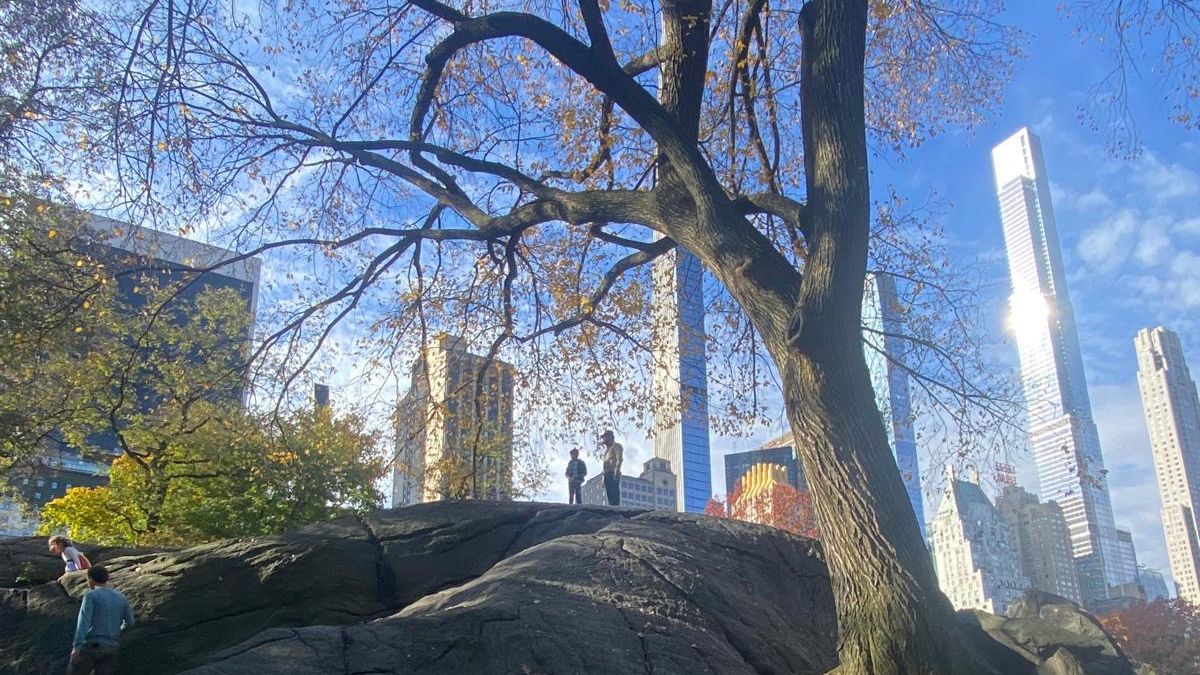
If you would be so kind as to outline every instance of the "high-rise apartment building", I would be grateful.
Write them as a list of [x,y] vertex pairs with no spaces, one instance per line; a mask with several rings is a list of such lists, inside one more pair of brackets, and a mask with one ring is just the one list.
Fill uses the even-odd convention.
[[1162,503],[1162,521],[1172,576],[1175,580],[1179,597],[1200,606],[1200,525],[1197,521],[1197,509],[1200,505],[1200,402],[1195,384],[1188,369],[1178,335],[1163,327],[1139,330],[1135,343],[1139,367],[1138,380]]
[[913,422],[908,375],[905,369],[907,347],[902,337],[902,313],[894,277],[888,273],[870,274],[865,281],[862,309],[863,322],[867,330],[864,341],[863,349],[871,375],[878,408],[883,416],[889,442],[923,537],[925,533],[925,518],[922,499],[921,480]]
[[[637,477],[622,473],[619,479],[620,507],[624,507],[668,511],[676,511],[677,499],[677,475],[672,471],[668,461],[660,458],[652,458],[643,463],[643,472]],[[582,503],[592,505],[607,505],[607,494],[604,486],[602,473],[599,472],[586,481],[581,490]]]
[[677,469],[679,485],[677,492],[678,510],[701,513],[712,496],[709,435],[703,287],[703,267],[698,258],[681,248],[655,260],[652,274],[654,294],[653,379],[655,405],[655,456],[666,460]]
[[1070,534],[1061,508],[1054,502],[1041,503],[1035,495],[1015,485],[1007,485],[996,501],[996,508],[1013,529],[1024,572],[1032,588],[1046,591],[1078,602],[1082,601],[1070,540]]
[[[117,311],[140,311],[150,300],[152,291],[170,287],[178,289],[159,315],[184,326],[192,317],[190,303],[207,291],[229,288],[236,293],[250,318],[243,343],[230,345],[227,353],[194,355],[209,361],[224,358],[234,370],[241,366],[252,337],[259,292],[260,261],[256,258],[238,259],[236,252],[168,233],[95,216],[85,216],[88,235],[77,240],[80,254],[94,259],[115,275]],[[64,442],[47,440],[41,449],[37,466],[13,472],[7,479],[21,494],[28,508],[7,500],[0,501],[0,535],[30,535],[37,522],[37,512],[46,502],[63,496],[72,487],[95,487],[107,484],[110,461],[97,460],[96,452],[117,456],[121,451],[116,435],[112,430],[92,434],[87,440],[88,452]],[[164,395],[141,382],[131,382],[131,396],[143,411],[153,409]],[[226,403],[243,404],[246,390],[239,383],[222,392]],[[197,275],[195,270],[216,268]]]
[[397,449],[393,477],[393,507],[450,498],[508,499],[512,496],[513,414],[513,396],[515,369],[509,363],[468,352],[464,341],[440,334],[425,347],[412,370],[409,389],[399,403],[397,411]]
[[1110,497],[1097,429],[1094,422],[1084,374],[1083,364],[1050,195],[1049,185],[1039,140],[1026,128],[993,148],[992,160],[1012,284],[1011,325],[1018,347],[1031,442],[1042,499],[1059,503],[1067,520],[1085,603],[1104,600],[1109,587],[1131,582],[1120,561]]
[[930,524],[929,538],[940,589],[957,609],[978,609],[1002,615],[1030,586],[1028,578],[1023,574],[1017,540],[1012,528],[988,499],[976,481],[957,480],[951,472],[947,478],[947,487],[935,517]]

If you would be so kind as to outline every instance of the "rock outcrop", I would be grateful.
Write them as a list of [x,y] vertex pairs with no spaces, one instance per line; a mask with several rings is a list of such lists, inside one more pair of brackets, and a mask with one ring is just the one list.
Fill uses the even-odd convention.
[[[0,588],[30,587],[54,581],[63,573],[64,565],[60,558],[48,552],[46,537],[28,537],[12,538],[0,537]],[[106,547],[84,544],[76,544],[78,548],[93,562],[105,561],[120,557],[165,552],[169,549]]]
[[[124,636],[119,672],[126,673],[546,673],[824,673],[835,665],[836,626],[828,577],[818,544],[774,529],[702,516],[621,509],[521,503],[443,502],[328,522],[284,535],[221,541],[184,550],[144,553],[88,551],[112,571],[112,585],[130,597],[140,622]],[[1124,675],[1130,665],[1086,614],[1034,596],[1015,617],[962,613],[965,636],[1004,674],[1078,673]],[[62,672],[84,583],[81,572],[30,588],[5,588],[0,600],[0,673]],[[11,540],[0,545],[0,573],[40,556],[44,542]]]
[[[324,523],[285,535],[223,541],[174,552],[100,560],[112,571],[112,585],[130,597],[140,621],[123,639],[120,672],[169,673],[195,667],[212,657],[201,672],[354,672],[378,666],[396,672],[641,672],[652,666],[656,672],[823,672],[833,663],[834,625],[829,584],[817,544],[767,528],[705,517],[617,509],[530,504],[465,502],[431,504]],[[6,590],[0,605],[0,653],[5,654],[4,672],[61,672],[84,582],[82,572],[34,588]]]
[[979,627],[995,644],[982,646],[997,665],[1003,664],[1003,673],[1038,675],[1153,675],[1153,669],[1132,664],[1117,644],[1106,634],[1098,621],[1075,602],[1044,591],[1031,590],[1009,608],[1007,616],[1002,617],[978,611],[960,612],[960,620],[970,628]]

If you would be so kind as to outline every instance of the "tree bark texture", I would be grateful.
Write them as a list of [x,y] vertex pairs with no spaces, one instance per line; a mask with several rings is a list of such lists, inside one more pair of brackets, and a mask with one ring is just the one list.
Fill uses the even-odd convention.
[[783,379],[785,404],[799,454],[810,481],[834,589],[839,620],[839,672],[884,675],[981,672],[972,653],[959,640],[952,608],[938,588],[935,573],[898,471],[878,409],[861,344],[861,301],[867,261],[870,215],[869,179],[865,131],[864,72],[867,0],[814,0],[801,12],[800,27],[803,47],[802,116],[808,196],[805,213],[809,255],[800,289],[797,327],[786,343],[771,345]]
[[[809,254],[802,276],[739,216],[724,222],[705,222],[704,211],[725,216],[719,198],[709,211],[701,206],[706,196],[687,184],[687,195],[698,205],[689,227],[671,228],[670,236],[699,256],[726,286],[761,332],[782,375],[785,403],[799,454],[814,494],[815,509],[824,542],[838,610],[840,673],[887,675],[989,673],[959,638],[951,606],[941,592],[889,445],[862,350],[861,303],[867,260],[870,214],[864,98],[864,72],[867,0],[812,0],[801,14],[800,28],[803,41],[802,108],[807,196],[801,219]],[[673,91],[668,79],[663,92]]]

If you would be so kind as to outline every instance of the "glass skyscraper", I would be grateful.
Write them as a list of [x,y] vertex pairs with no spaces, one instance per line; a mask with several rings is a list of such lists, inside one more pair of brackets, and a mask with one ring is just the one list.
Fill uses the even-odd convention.
[[1140,330],[1135,339],[1139,367],[1138,377],[1147,428],[1150,438],[1162,505],[1162,522],[1172,574],[1176,582],[1179,596],[1193,604],[1200,604],[1200,526],[1196,512],[1200,504],[1200,399],[1186,363],[1178,334],[1163,327]]
[[889,441],[923,537],[926,536],[921,487],[921,478],[914,432],[908,376],[904,368],[906,348],[902,339],[901,312],[894,277],[887,274],[870,274],[865,282],[862,311],[864,324],[873,332],[868,338],[871,344],[864,341],[864,353],[871,375],[878,407],[883,415]]
[[679,488],[676,492],[678,511],[701,513],[712,496],[707,394],[707,372],[705,346],[703,282],[703,268],[698,258],[681,249],[655,260],[653,272],[654,295],[653,380],[655,395],[655,456],[669,461],[677,470]]
[[1109,587],[1131,582],[1122,565],[1100,444],[1085,381],[1080,349],[1039,139],[1025,127],[993,149],[992,160],[1012,284],[1011,324],[1017,343],[1032,446],[1042,498],[1060,504],[1067,522],[1085,604],[1106,599]]

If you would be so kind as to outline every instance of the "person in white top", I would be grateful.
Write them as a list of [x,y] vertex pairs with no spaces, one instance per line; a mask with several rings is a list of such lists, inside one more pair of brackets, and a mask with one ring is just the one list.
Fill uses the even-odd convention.
[[50,552],[61,557],[65,566],[64,573],[83,570],[90,567],[85,556],[75,547],[70,539],[63,535],[55,535],[49,538],[48,547]]
[[603,479],[609,505],[617,507],[620,503],[620,473],[623,460],[623,446],[615,441],[614,433],[610,430],[605,430],[599,439],[605,447],[603,455]]

